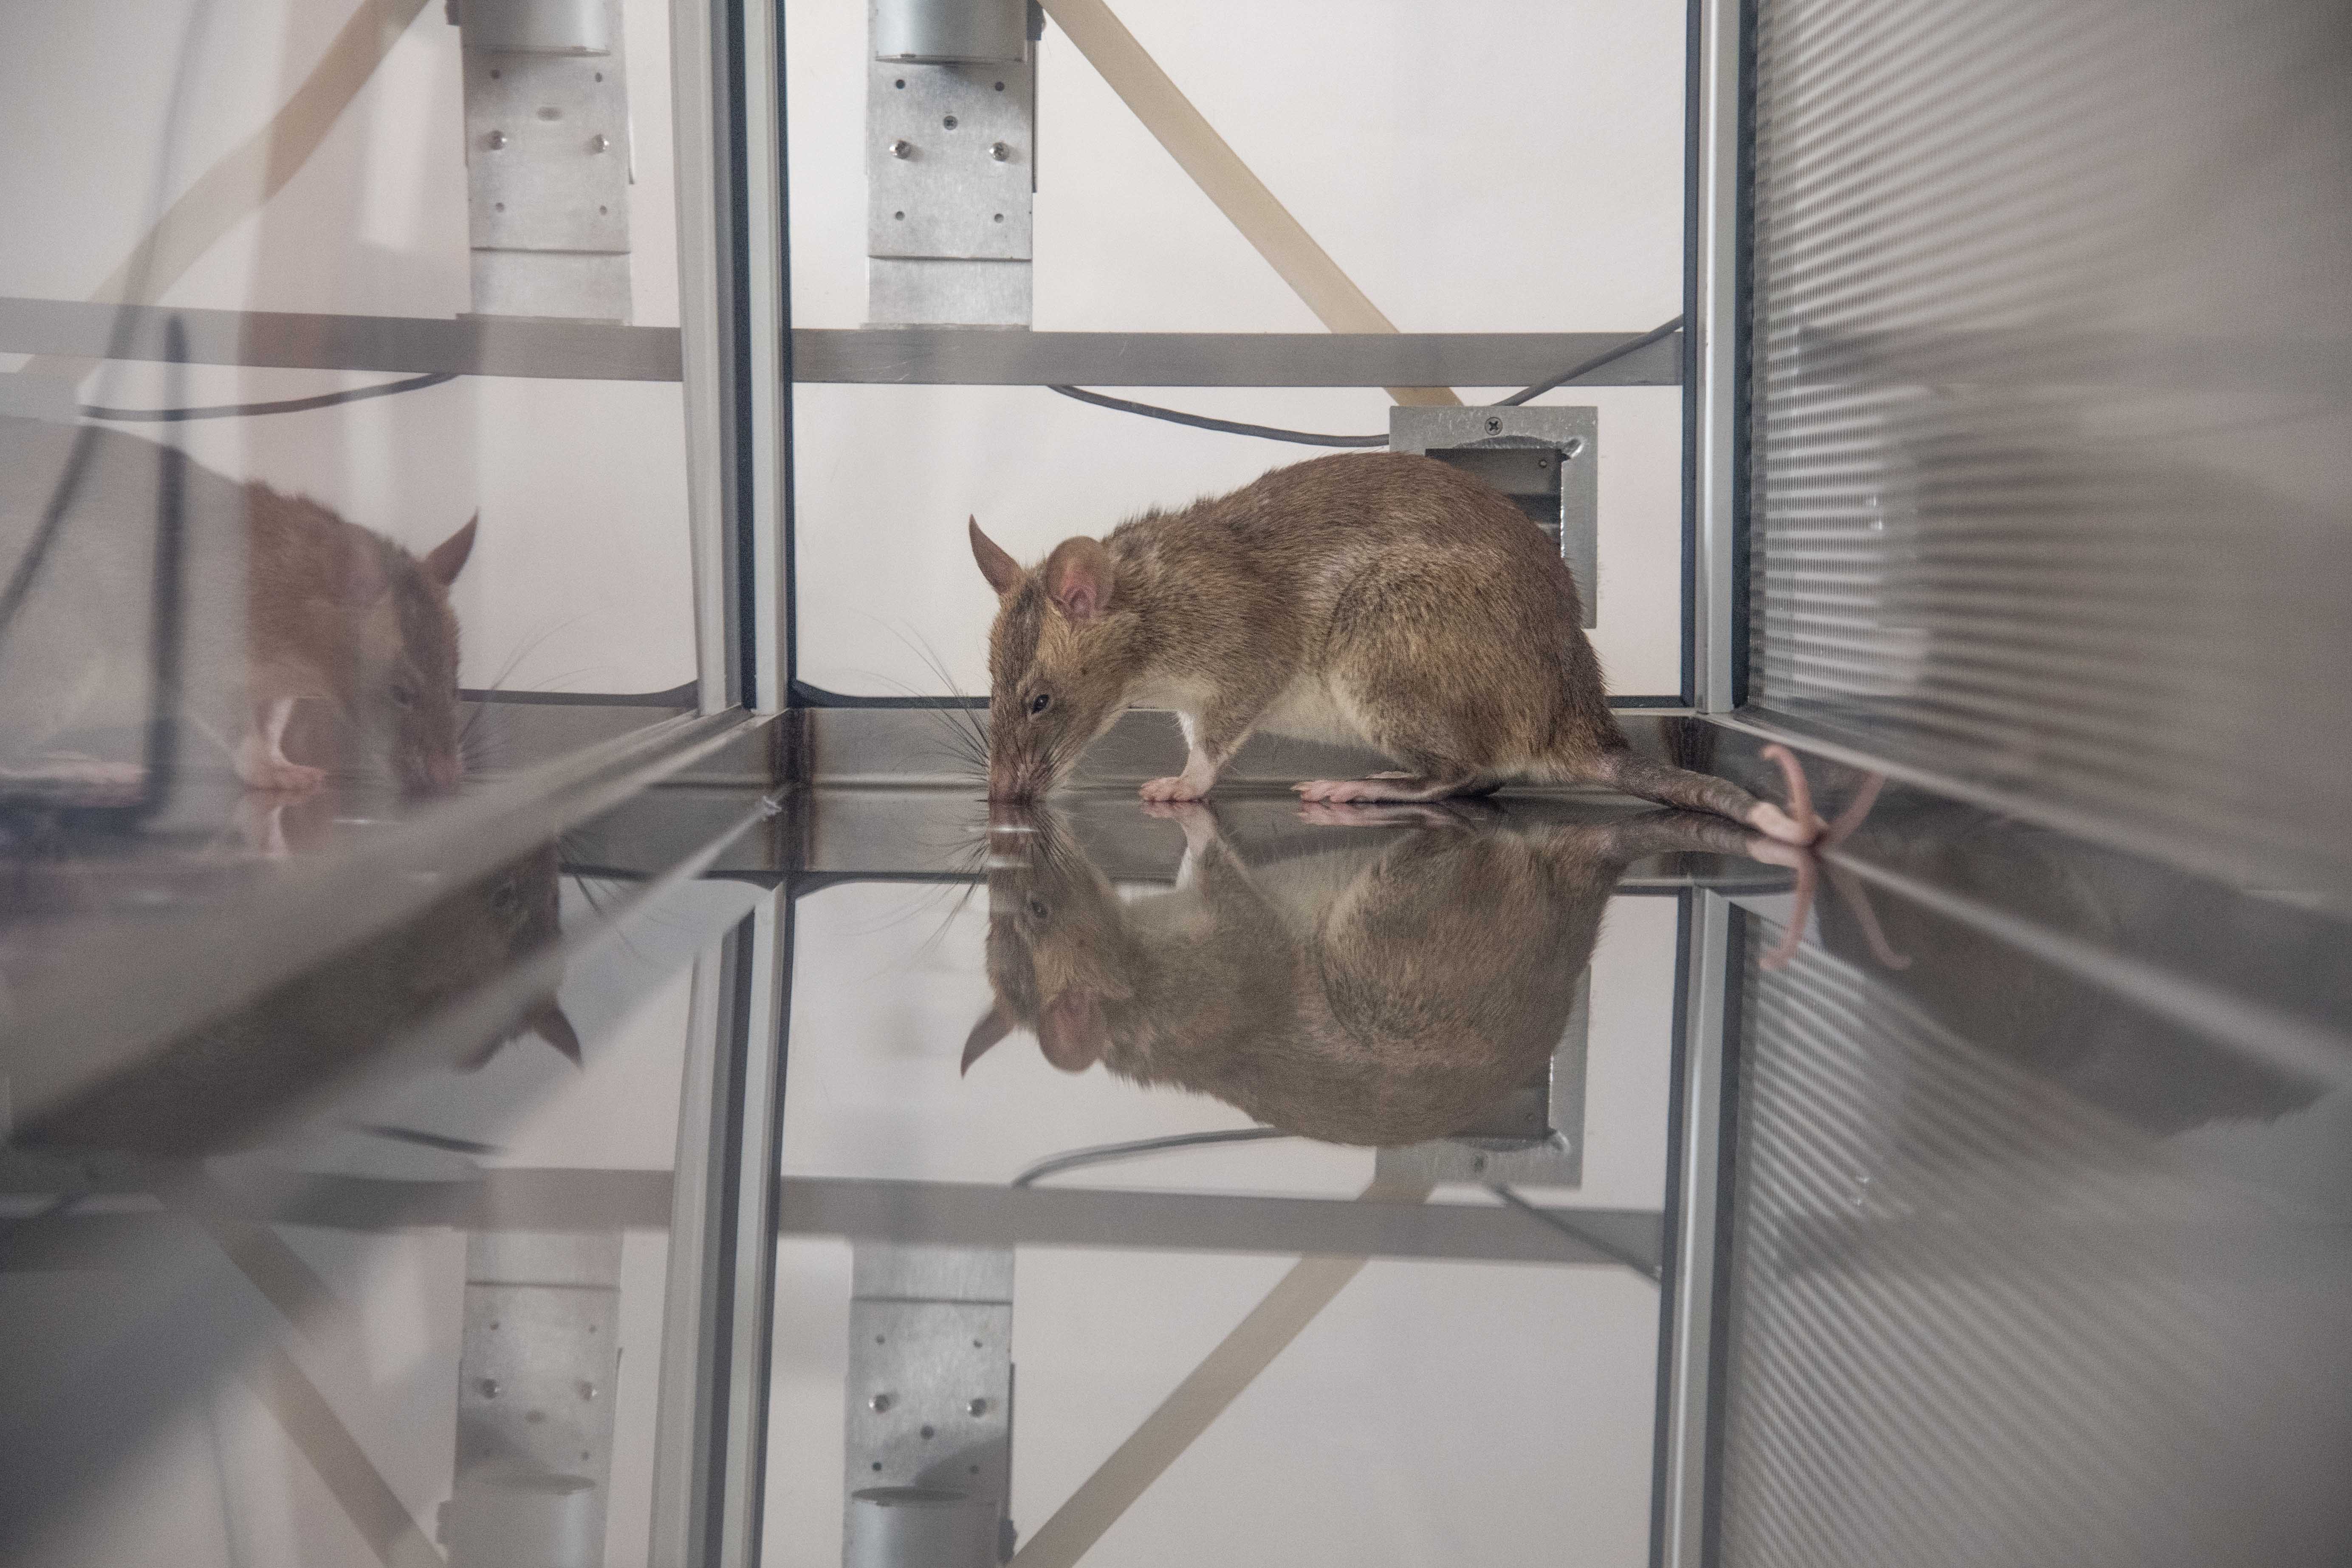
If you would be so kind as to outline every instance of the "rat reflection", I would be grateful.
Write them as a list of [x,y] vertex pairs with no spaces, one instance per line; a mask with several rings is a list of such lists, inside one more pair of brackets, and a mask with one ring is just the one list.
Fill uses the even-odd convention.
[[1196,804],[1146,807],[1182,826],[1188,849],[1174,891],[1124,900],[1050,813],[1000,819],[992,834],[987,968],[996,1000],[967,1038],[964,1068],[1013,1030],[1031,1030],[1054,1066],[1076,1073],[1102,1062],[1116,1077],[1214,1096],[1268,1126],[1328,1142],[1380,1146],[1409,1144],[1454,1133],[1539,1068],[1557,1046],[1611,895],[1630,862],[1666,851],[1752,854],[1769,843],[1718,817],[1660,812],[1600,825],[1514,820],[1497,808],[1310,806],[1311,822],[1412,826],[1412,833],[1252,868],[1223,837],[1211,809]]

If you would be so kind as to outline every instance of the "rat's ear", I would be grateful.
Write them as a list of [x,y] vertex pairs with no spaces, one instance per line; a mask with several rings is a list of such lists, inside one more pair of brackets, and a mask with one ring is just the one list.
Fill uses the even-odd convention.
[[1057,995],[1041,1010],[1037,1029],[1042,1052],[1055,1068],[1069,1073],[1083,1072],[1100,1059],[1108,1045],[1108,1025],[1097,996],[1073,987]]
[[425,574],[445,587],[450,585],[466,564],[474,544],[478,516],[478,511],[467,523],[427,554],[422,562]]
[[583,1066],[582,1045],[575,1028],[554,998],[551,996],[530,1014],[526,1021],[529,1030],[557,1049],[576,1067]]
[[968,1072],[973,1062],[1009,1034],[1016,1025],[1001,1000],[997,1001],[973,1026],[966,1039],[960,1067],[960,1076]]
[[1042,573],[1047,594],[1068,619],[1083,623],[1098,618],[1110,609],[1113,589],[1113,567],[1108,552],[1099,541],[1081,536],[1066,540],[1050,554]]
[[968,531],[975,560],[992,588],[1002,597],[1022,581],[1022,570],[1013,559],[979,529],[975,518],[968,518]]

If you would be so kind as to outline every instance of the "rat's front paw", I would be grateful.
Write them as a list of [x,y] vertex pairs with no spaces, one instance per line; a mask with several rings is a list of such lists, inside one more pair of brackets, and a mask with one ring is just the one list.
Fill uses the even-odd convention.
[[1187,802],[1199,800],[1207,794],[1206,785],[1197,785],[1181,774],[1148,781],[1139,787],[1139,795],[1146,802]]
[[272,762],[266,759],[240,764],[237,771],[242,781],[255,790],[279,793],[308,793],[320,787],[328,777],[324,769],[288,762]]

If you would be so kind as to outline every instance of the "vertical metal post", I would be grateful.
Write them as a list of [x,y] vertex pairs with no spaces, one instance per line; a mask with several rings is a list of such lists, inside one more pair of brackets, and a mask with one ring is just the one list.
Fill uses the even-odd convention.
[[1696,894],[1685,980],[1683,1098],[1675,1111],[1681,1121],[1680,1195],[1664,1410],[1665,1450],[1660,1568],[1702,1568],[1706,1546],[1717,1271],[1724,1056],[1734,931],[1731,906],[1722,895],[1702,889]]
[[786,237],[783,113],[778,5],[755,0],[744,7],[743,25],[745,235],[743,251],[749,324],[750,481],[748,521],[751,529],[753,704],[761,711],[777,711],[787,706],[790,666],[789,576],[783,523],[790,479],[789,274]]
[[708,714],[737,704],[748,685],[740,654],[739,502],[735,473],[737,393],[741,367],[735,363],[735,166],[731,121],[736,110],[730,0],[676,0],[671,8],[671,50],[683,397],[699,708]]
[[1739,163],[1741,0],[1697,0],[1699,36],[1694,91],[1697,96],[1696,315],[1686,324],[1694,343],[1696,420],[1696,589],[1693,627],[1695,707],[1701,712],[1727,712],[1734,707],[1734,603],[1739,585],[1736,570],[1738,416]]
[[649,1561],[658,1568],[749,1568],[758,1561],[772,1315],[776,1176],[793,913],[789,895],[780,889],[730,934],[719,953],[698,963],[692,1029],[684,1078],[665,1312]]

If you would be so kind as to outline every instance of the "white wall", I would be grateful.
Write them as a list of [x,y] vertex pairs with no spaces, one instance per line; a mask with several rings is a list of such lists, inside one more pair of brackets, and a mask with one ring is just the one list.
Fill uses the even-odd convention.
[[[1580,0],[1485,0],[1444,6],[1400,0],[1124,0],[1113,8],[1216,128],[1401,331],[1533,331],[1646,329],[1676,314],[1681,300],[1683,7]],[[839,690],[882,695],[940,685],[906,641],[928,642],[965,690],[985,689],[983,637],[992,605],[961,540],[968,511],[1027,560],[1070,533],[1099,534],[1133,511],[1232,488],[1312,449],[1181,428],[1073,404],[1040,388],[796,388],[802,679]],[[1055,29],[1048,26],[1041,54],[1034,324],[1039,330],[1313,331],[1320,326]],[[1600,650],[1618,692],[1663,694],[1679,688],[1679,395],[1674,388],[1621,388],[1549,395],[1601,409]],[[786,8],[793,318],[803,327],[860,326],[864,315],[863,0],[810,0]],[[1387,401],[1378,389],[1181,389],[1137,396],[1208,414],[1339,433],[1385,430]]]
[[[480,543],[454,595],[464,632],[463,682],[551,689],[657,690],[693,677],[680,393],[676,384],[469,379],[416,393],[330,410],[180,426],[190,453],[225,473],[307,493],[415,549],[429,547],[480,510]],[[267,123],[355,8],[355,0],[16,0],[0,10],[0,294],[86,299],[129,252],[164,205],[228,150]],[[318,150],[271,202],[236,226],[161,296],[161,303],[221,308],[451,318],[470,304],[457,36],[429,2]],[[632,200],[635,321],[674,326],[677,295],[665,0],[627,0],[625,20],[636,179]],[[181,392],[189,403],[229,403],[299,397],[385,378],[365,374],[193,366]],[[85,400],[135,406],[164,403],[168,388],[156,366],[106,366],[83,384]],[[184,50],[182,110],[170,110]]]

